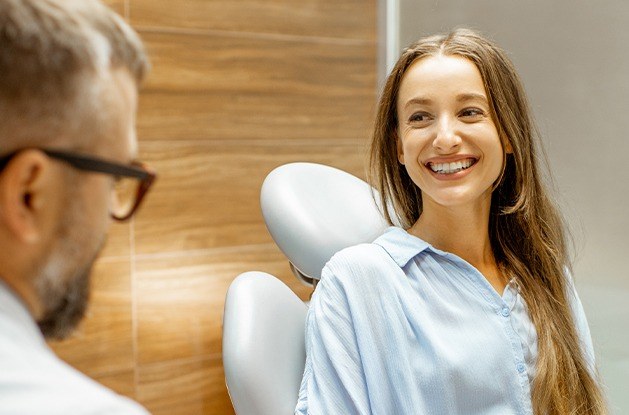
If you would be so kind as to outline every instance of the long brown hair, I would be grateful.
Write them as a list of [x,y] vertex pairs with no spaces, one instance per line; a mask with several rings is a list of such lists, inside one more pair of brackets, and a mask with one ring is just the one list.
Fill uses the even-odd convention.
[[[569,282],[567,274],[571,269],[563,220],[551,199],[539,173],[538,163],[543,153],[520,79],[505,52],[477,33],[467,29],[458,29],[450,33],[423,38],[405,50],[387,79],[379,104],[370,154],[370,179],[379,191],[385,217],[390,223],[399,222],[405,229],[414,224],[422,213],[421,190],[413,183],[404,166],[398,163],[396,141],[398,124],[396,106],[400,84],[408,68],[419,59],[440,54],[461,56],[471,61],[479,69],[489,101],[491,114],[500,135],[505,160],[502,174],[496,183],[492,196],[489,225],[489,235],[494,255],[499,265],[507,274],[516,276],[538,336],[538,355],[532,393],[534,413],[539,415],[590,414],[607,414],[606,404],[600,387],[585,359],[569,304]],[[507,142],[513,150],[512,155],[505,152]]]

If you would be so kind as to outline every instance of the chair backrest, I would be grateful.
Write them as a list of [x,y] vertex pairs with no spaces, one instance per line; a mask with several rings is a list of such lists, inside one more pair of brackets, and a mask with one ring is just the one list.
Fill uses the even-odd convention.
[[378,194],[370,185],[358,178],[341,170],[320,164],[299,162],[287,164],[276,168],[266,177],[261,190],[261,206],[266,225],[275,242],[296,269],[309,278],[320,279],[321,270],[333,254],[346,247],[366,242],[370,242],[383,233],[388,225],[373,199]]
[[[307,307],[288,287],[271,275],[260,272],[248,272],[237,277],[228,289],[223,320],[223,361],[228,390],[237,415],[288,415],[294,413],[305,362],[305,349],[304,336]],[[327,166],[310,163],[291,163],[277,168],[266,177],[261,192],[261,206],[267,227],[275,241],[301,276],[316,280],[320,278],[322,268],[335,252],[349,246],[374,240],[388,226],[374,202],[371,187],[363,181],[343,171]]]
[[223,321],[223,362],[228,390],[237,415],[289,415],[294,413],[305,362],[304,330],[307,307],[287,286],[272,275],[261,272],[247,272],[238,276],[229,287],[226,299]]

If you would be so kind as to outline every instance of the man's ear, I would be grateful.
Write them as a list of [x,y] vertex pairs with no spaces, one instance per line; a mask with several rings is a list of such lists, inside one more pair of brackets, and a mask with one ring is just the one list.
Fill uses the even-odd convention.
[[47,187],[50,180],[50,160],[41,152],[37,150],[24,150],[14,156],[0,173],[0,219],[8,230],[20,241],[27,243],[33,243],[40,240],[42,231],[42,213],[44,213]]
[[403,145],[396,129],[393,134],[394,134],[394,138],[396,141],[397,150],[398,160],[400,164],[404,165],[404,156]]

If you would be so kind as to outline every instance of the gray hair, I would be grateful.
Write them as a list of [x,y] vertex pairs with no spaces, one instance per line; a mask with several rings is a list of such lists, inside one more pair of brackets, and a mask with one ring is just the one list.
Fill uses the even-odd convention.
[[139,37],[123,19],[97,0],[1,0],[0,5],[0,153],[4,154],[14,149],[38,145],[54,145],[69,139],[76,148],[91,148],[90,137],[78,137],[88,131],[93,135],[99,134],[108,118],[106,105],[102,105],[103,93],[103,80],[108,79],[113,69],[125,68],[138,84],[142,82],[149,68],[148,60]]

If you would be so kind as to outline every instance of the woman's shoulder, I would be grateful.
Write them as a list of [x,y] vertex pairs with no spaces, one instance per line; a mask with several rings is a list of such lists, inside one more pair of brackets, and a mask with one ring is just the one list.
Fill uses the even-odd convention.
[[382,247],[374,243],[364,243],[345,248],[335,253],[325,266],[329,268],[350,268],[348,269],[371,267],[384,265],[390,257]]
[[323,269],[321,281],[325,280],[346,286],[354,284],[358,284],[362,285],[368,282],[374,285],[378,285],[391,276],[400,271],[400,269],[385,250],[380,246],[374,243],[366,243],[345,248],[333,255]]

